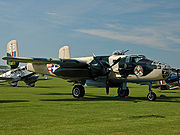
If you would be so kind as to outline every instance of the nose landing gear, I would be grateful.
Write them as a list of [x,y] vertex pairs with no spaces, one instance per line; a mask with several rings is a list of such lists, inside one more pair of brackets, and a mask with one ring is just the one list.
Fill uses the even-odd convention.
[[150,101],[155,101],[156,99],[156,95],[153,91],[152,93],[152,83],[150,83],[149,86],[149,92],[147,96],[147,99]]

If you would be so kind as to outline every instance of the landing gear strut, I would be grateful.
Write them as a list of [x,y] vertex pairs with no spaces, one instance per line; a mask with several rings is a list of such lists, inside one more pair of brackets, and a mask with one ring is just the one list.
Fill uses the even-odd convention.
[[18,82],[9,82],[9,84],[13,87],[17,87]]
[[81,85],[75,85],[72,90],[72,95],[76,98],[84,97],[85,93],[84,87]]
[[152,83],[150,83],[149,86],[149,92],[147,96],[148,100],[151,101],[155,101],[156,99],[156,95],[153,91],[152,93]]
[[129,90],[127,86],[127,82],[123,82],[118,89],[118,91],[117,92],[119,97],[124,97],[129,95]]

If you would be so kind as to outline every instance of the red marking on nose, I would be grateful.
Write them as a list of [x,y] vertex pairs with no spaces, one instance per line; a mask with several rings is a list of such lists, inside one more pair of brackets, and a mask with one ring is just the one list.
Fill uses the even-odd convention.
[[125,70],[127,68],[127,64],[125,62],[124,66]]

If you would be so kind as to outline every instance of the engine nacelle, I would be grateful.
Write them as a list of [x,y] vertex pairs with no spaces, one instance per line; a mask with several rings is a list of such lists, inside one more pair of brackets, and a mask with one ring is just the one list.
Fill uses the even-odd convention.
[[50,74],[47,67],[47,64],[40,64],[28,63],[27,65],[27,69],[28,71],[42,74]]

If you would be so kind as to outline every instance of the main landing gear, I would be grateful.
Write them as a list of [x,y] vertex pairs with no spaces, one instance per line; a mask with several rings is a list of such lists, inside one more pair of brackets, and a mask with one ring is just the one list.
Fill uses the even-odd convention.
[[[84,89],[83,85],[75,85],[72,90],[72,94],[75,98],[79,98],[84,97],[85,93],[85,89]],[[123,82],[120,86],[117,91],[119,97],[124,97],[129,95],[129,90],[127,86],[127,82]],[[147,96],[147,99],[150,101],[155,101],[156,99],[156,95],[152,90],[152,83],[149,83],[149,92]]]
[[9,84],[13,87],[17,87],[18,82],[9,82]]
[[149,86],[149,92],[147,96],[147,99],[150,101],[155,101],[156,99],[156,95],[153,91],[152,93],[152,83],[150,83]]
[[84,97],[85,93],[85,90],[83,86],[81,85],[75,85],[72,90],[72,94],[75,98],[79,98]]
[[129,90],[127,86],[127,82],[123,82],[120,86],[117,91],[119,97],[124,97],[129,95]]

